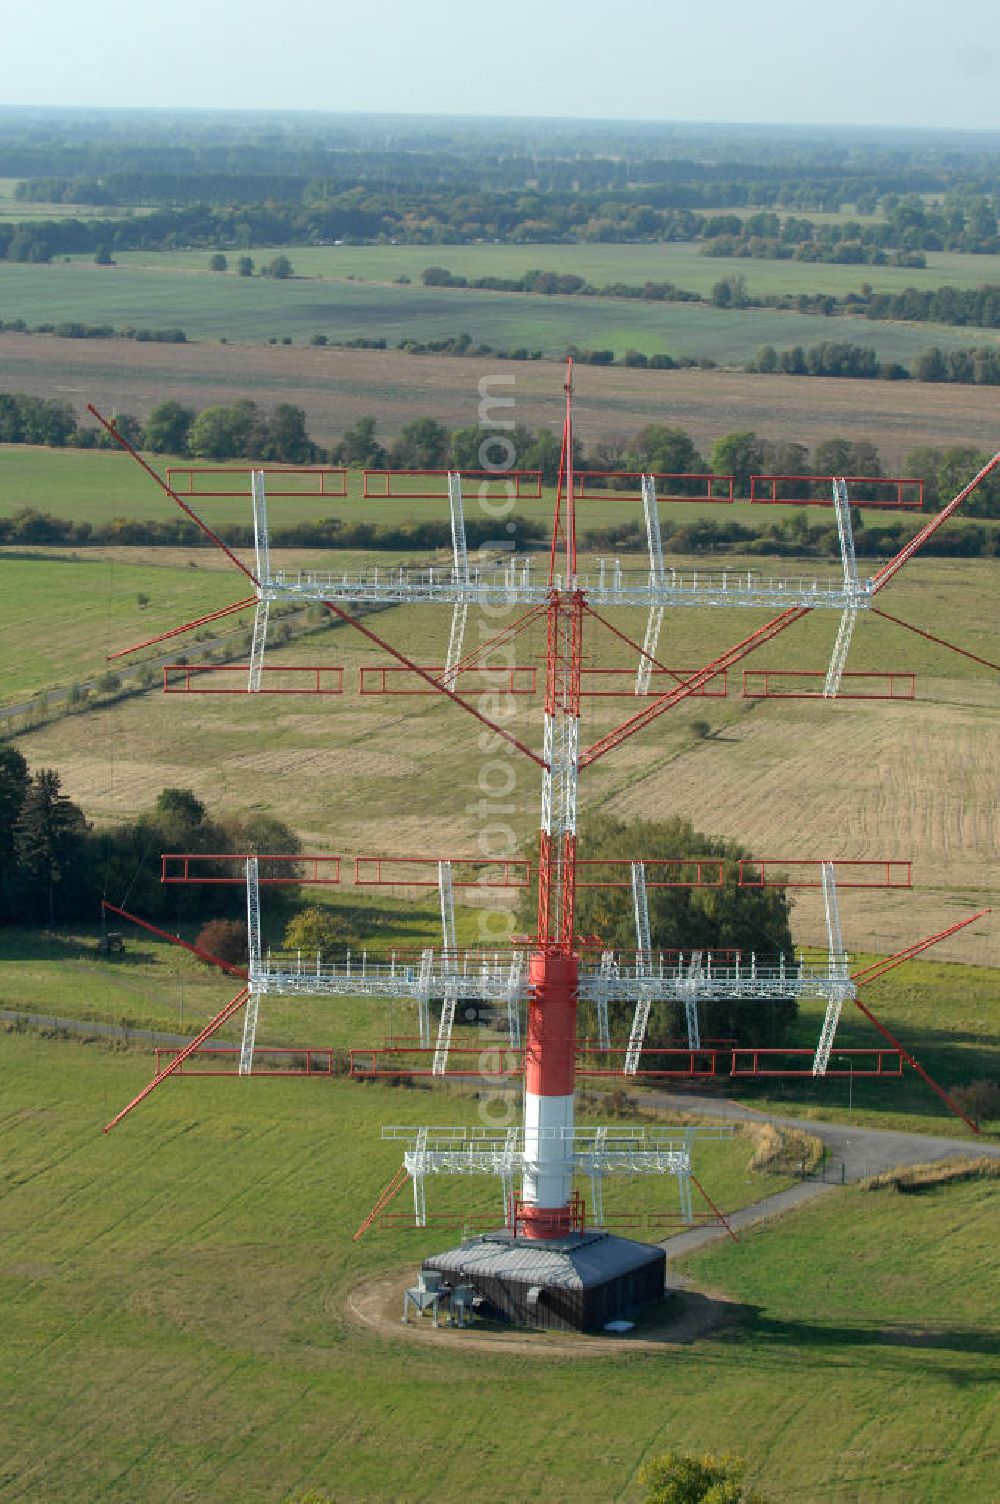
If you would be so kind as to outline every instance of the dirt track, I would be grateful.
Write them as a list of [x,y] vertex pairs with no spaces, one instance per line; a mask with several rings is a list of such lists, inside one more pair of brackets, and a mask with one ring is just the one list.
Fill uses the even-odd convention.
[[435,1330],[430,1320],[412,1320],[405,1326],[400,1317],[404,1289],[412,1282],[415,1273],[412,1265],[357,1287],[349,1293],[344,1309],[347,1319],[386,1338],[423,1343],[460,1345],[463,1349],[541,1358],[600,1357],[638,1351],[651,1352],[688,1344],[737,1319],[739,1306],[720,1297],[675,1288],[672,1294],[672,1315],[660,1325],[635,1333],[607,1336],[548,1331],[480,1330],[474,1326],[460,1330],[444,1324]]

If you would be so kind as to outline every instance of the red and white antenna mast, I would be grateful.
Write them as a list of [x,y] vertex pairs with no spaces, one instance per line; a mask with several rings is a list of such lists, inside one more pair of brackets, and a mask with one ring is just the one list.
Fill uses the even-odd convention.
[[[636,1006],[624,1071],[635,1075],[651,1003],[684,1001],[692,1065],[699,1048],[698,1001],[814,998],[829,1005],[812,1072],[825,1074],[842,1002],[856,999],[869,974],[850,976],[840,946],[835,862],[814,862],[826,903],[830,953],[824,965],[746,963],[731,955],[704,953],[654,962],[650,946],[644,864],[631,863],[638,942],[634,965],[583,960],[575,927],[578,785],[580,773],[811,612],[837,610],[842,621],[823,693],[838,695],[854,619],[1000,461],[1000,453],[871,580],[857,577],[845,481],[835,482],[833,498],[842,545],[843,579],[761,578],[749,572],[668,571],[663,566],[654,475],[640,477],[649,552],[649,570],[628,572],[602,564],[585,577],[578,573],[575,512],[581,477],[574,475],[572,364],[567,363],[565,416],[547,579],[533,578],[529,560],[473,569],[465,552],[461,475],[451,474],[441,495],[450,502],[455,559],[451,568],[286,573],[272,566],[268,546],[263,471],[254,472],[252,487],[256,533],[256,572],[248,568],[137,454],[140,464],[250,580],[255,593],[217,614],[257,607],[248,692],[270,693],[262,672],[270,602],[318,603],[389,655],[395,669],[451,701],[542,769],[537,918],[525,979],[518,952],[510,964],[478,955],[461,958],[446,933],[441,952],[425,951],[419,969],[385,963],[329,962],[305,976],[291,962],[264,954],[252,935],[246,988],[218,1015],[220,1024],[246,1003],[254,1024],[262,994],[389,997],[446,999],[432,1073],[445,1074],[455,998],[460,995],[510,1009],[527,983],[527,1028],[524,1049],[525,1118],[521,1130],[385,1130],[386,1136],[409,1140],[403,1163],[413,1180],[417,1221],[423,1223],[423,1181],[426,1173],[497,1174],[514,1205],[513,1233],[533,1242],[560,1239],[583,1224],[572,1187],[576,1174],[590,1175],[598,1214],[604,1174],[672,1173],[678,1179],[683,1211],[690,1216],[691,1130],[581,1129],[574,1124],[578,1002],[592,1002],[606,1025],[608,1001]],[[463,613],[472,602],[523,612],[491,642],[509,641],[545,618],[547,638],[543,740],[541,755],[462,694],[462,676],[481,664],[488,642],[461,657],[455,624],[444,670],[419,665],[350,612],[353,605],[439,604]],[[587,619],[627,644],[639,656],[635,692],[642,706],[587,747],[580,735],[584,630]],[[671,605],[771,609],[780,613],[697,671],[669,669],[655,657],[660,617]],[[644,648],[600,614],[603,607],[644,609],[649,623]],[[451,863],[424,855],[437,870],[445,920],[451,899]],[[747,885],[764,885],[772,861],[748,866]],[[253,1029],[245,1036],[240,1069],[252,1070]],[[700,862],[694,880],[671,879],[650,886],[703,886]],[[118,444],[136,454],[126,440],[91,407]],[[884,880],[854,886],[898,886],[886,862]],[[136,1099],[177,1068],[170,1064]],[[649,692],[653,668],[665,688]],[[260,922],[251,903],[250,928]],[[500,886],[517,886],[505,872]]]

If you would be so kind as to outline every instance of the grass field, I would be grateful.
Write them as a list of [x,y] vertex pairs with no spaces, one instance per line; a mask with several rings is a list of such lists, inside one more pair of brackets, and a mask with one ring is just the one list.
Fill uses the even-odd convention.
[[[237,987],[183,950],[110,916],[125,935],[125,955],[104,959],[97,953],[97,928],[79,927],[51,934],[0,929],[0,1008],[189,1035],[215,1015]],[[924,960],[915,961],[862,992],[863,1000],[946,1089],[996,1075],[1000,1067],[1000,1044],[996,1034],[996,969]],[[742,1082],[731,1087],[731,1094],[764,1110],[840,1122],[972,1138],[967,1129],[908,1068],[900,1079],[877,1081],[843,1078]],[[257,1043],[266,1046],[323,1046],[368,1048],[417,1034],[416,1005],[400,999],[388,1005],[358,998],[330,1000],[267,997],[261,1009]],[[411,951],[439,942],[439,919],[433,902],[408,902],[379,895],[375,901],[363,894],[373,953],[386,954],[393,945]],[[859,1011],[847,1005],[837,1033],[838,1048],[870,1049],[885,1043]],[[823,1006],[805,1001],[787,1042],[790,1047],[815,1047],[822,1020]],[[459,905],[456,913],[459,943],[477,943],[476,911]],[[264,942],[280,949],[283,915],[265,903]],[[482,1035],[458,1019],[454,1043],[481,1047]],[[334,908],[349,914],[358,904],[358,895],[347,888],[332,900]],[[238,1045],[243,1033],[240,1015],[218,1035],[221,1042]],[[611,1021],[614,1037],[627,1037],[630,1020],[622,1008]],[[184,921],[177,927],[186,938],[194,939],[199,924]],[[584,1009],[580,1033],[592,1032],[593,1020]],[[667,1081],[658,1085],[672,1091],[678,1083]],[[647,1079],[642,1085],[655,1091],[658,1083]],[[870,958],[858,956],[858,968]]]
[[[116,520],[181,520],[177,506],[125,456],[118,452],[47,448],[23,445],[0,445],[0,516],[8,516],[26,507],[61,518],[107,528]],[[268,516],[272,527],[335,517],[348,525],[359,522],[387,524],[437,520],[446,524],[448,515],[446,499],[364,497],[363,472],[349,469],[346,476],[347,497],[276,496],[278,481],[269,481]],[[663,520],[682,525],[707,517],[759,529],[790,511],[756,503],[663,502]],[[231,460],[226,466],[237,475],[222,482],[235,494],[225,498],[202,496],[190,501],[200,517],[214,527],[230,524],[251,525],[249,493],[251,460]],[[637,493],[610,500],[588,498],[579,504],[580,532],[642,518]],[[509,516],[537,521],[547,528],[552,518],[555,487],[545,487],[540,500],[518,500]],[[206,466],[206,461],[150,454],[144,457],[165,480],[170,469]],[[444,478],[396,479],[395,489],[444,489]],[[467,517],[472,520],[481,515],[474,481],[465,484]],[[888,520],[884,509],[859,507],[867,525]],[[976,523],[960,512],[949,526],[959,528]],[[922,519],[901,511],[895,515],[913,524]],[[811,509],[807,515],[818,524],[825,514]],[[214,484],[203,478],[197,482],[200,489]],[[174,481],[185,488],[186,477]]]
[[[460,1332],[419,1348],[372,1334],[344,1320],[345,1295],[364,1278],[415,1263],[448,1235],[384,1230],[353,1246],[349,1236],[399,1157],[378,1139],[379,1123],[456,1119],[461,1101],[332,1084],[227,1082],[171,1084],[108,1140],[98,1126],[144,1079],[138,1058],[11,1035],[0,1037],[6,1080],[0,1213],[4,1342],[0,1371],[6,1435],[0,1487],[9,1500],[282,1500],[291,1490],[314,1486],[336,1500],[485,1498],[501,1480],[508,1499],[639,1500],[638,1468],[648,1455],[669,1447],[739,1451],[771,1500],[944,1500],[955,1495],[986,1504],[997,1459],[995,1306],[989,1281],[997,1192],[981,1182],[911,1197],[834,1191],[823,1204],[685,1264],[685,1273],[737,1301],[736,1323],[688,1347],[587,1357],[585,1342],[556,1358],[461,1350]],[[749,1146],[739,1141],[706,1151],[700,1173],[719,1197],[766,1195],[769,1182],[744,1171]]]
[[[934,289],[943,285],[974,287],[1000,281],[1000,256],[927,252],[927,268],[920,269],[710,257],[700,254],[699,242],[629,245],[590,243],[559,245],[328,246],[324,247],[284,246],[253,251],[258,267],[279,253],[287,254],[298,278],[390,284],[403,275],[416,287],[427,266],[444,266],[455,275],[473,279],[486,276],[517,277],[532,269],[578,275],[597,287],[610,284],[642,285],[647,281],[668,281],[707,298],[716,282],[729,275],[743,275],[751,295],[857,292],[865,283],[877,291],[896,292],[911,287]],[[209,271],[209,251],[148,252],[134,251],[116,256],[121,267],[199,274],[219,281],[220,274]],[[237,252],[232,252],[227,279],[237,278]]]
[[[474,343],[506,348],[525,346],[558,357],[570,343],[585,348],[612,348],[620,358],[628,348],[696,357],[707,356],[724,365],[742,364],[766,341],[778,347],[841,339],[872,346],[881,359],[908,362],[932,343],[949,348],[998,343],[997,331],[924,324],[878,323],[842,316],[819,318],[796,313],[749,309],[735,312],[697,304],[652,304],[639,307],[626,300],[491,293],[344,281],[249,279],[200,271],[156,270],[141,266],[100,267],[80,261],[39,266],[0,262],[0,303],[7,319],[21,318],[31,325],[72,320],[123,327],[182,328],[192,340],[218,339],[255,344],[286,336],[302,344],[316,332],[336,341],[379,335],[394,345],[403,339],[430,340],[468,333]],[[724,273],[716,266],[713,281]]]
[[[135,549],[129,562],[68,555],[43,561],[0,551],[0,628],[6,650],[0,663],[0,705],[26,695],[105,672],[104,656],[119,646],[157,634],[171,625],[206,613],[219,605],[219,580],[211,568],[163,564]],[[230,599],[240,599],[239,590]]]

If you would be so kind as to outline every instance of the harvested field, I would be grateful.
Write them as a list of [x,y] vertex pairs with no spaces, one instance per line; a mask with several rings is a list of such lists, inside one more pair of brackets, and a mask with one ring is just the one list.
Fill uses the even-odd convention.
[[[478,422],[478,382],[483,375],[514,377],[515,416],[530,427],[558,429],[562,419],[561,379],[553,362],[512,363],[478,358],[419,357],[396,352],[258,346],[250,348],[209,343],[169,346],[123,340],[83,341],[5,333],[0,338],[4,389],[68,398],[81,414],[88,400],[105,410],[129,411],[144,419],[155,404],[170,397],[198,407],[250,397],[264,407],[288,401],[305,409],[309,431],[318,442],[330,443],[361,415],[376,413],[381,437],[392,438],[416,415],[430,415],[455,428]],[[766,437],[814,444],[837,433],[877,444],[887,465],[898,466],[906,453],[919,445],[967,445],[991,450],[997,443],[996,394],[991,388],[742,374],[718,370],[650,371],[585,367],[578,370],[576,430],[585,445],[609,437],[628,437],[648,422],[682,426],[706,452],[718,436],[750,428]]]

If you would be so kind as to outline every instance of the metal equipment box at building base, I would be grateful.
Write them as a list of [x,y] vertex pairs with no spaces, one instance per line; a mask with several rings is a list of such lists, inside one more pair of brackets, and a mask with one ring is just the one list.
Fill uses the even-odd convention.
[[563,1238],[543,1241],[514,1236],[506,1229],[467,1240],[461,1246],[423,1260],[423,1269],[439,1271],[451,1284],[471,1283],[492,1314],[522,1327],[580,1331],[596,1329],[664,1296],[667,1254],[659,1247],[597,1231],[570,1234]]

